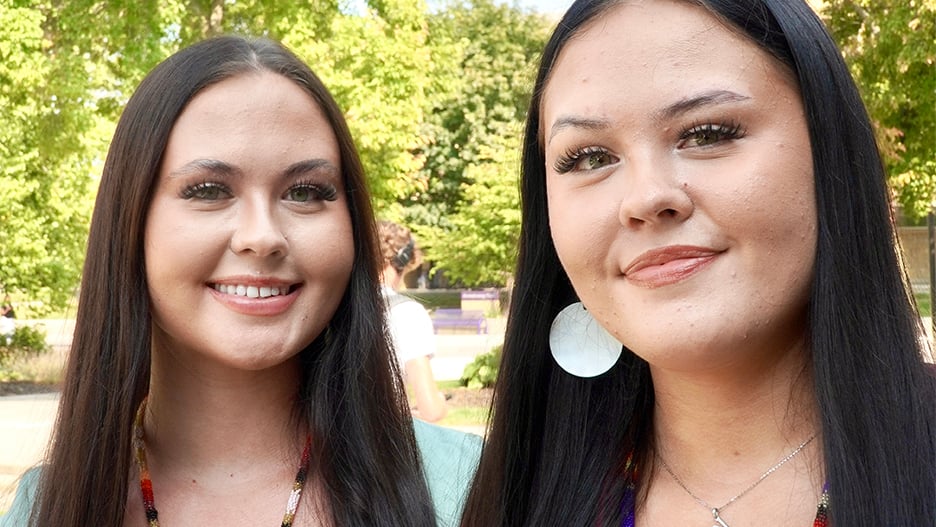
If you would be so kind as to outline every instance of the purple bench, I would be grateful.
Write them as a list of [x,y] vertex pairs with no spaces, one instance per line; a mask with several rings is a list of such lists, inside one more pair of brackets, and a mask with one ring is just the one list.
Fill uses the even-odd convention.
[[488,328],[486,319],[482,311],[477,311],[448,308],[439,308],[434,311],[431,316],[435,333],[438,333],[439,329],[445,328],[460,329],[458,328],[475,329],[477,334],[488,333]]

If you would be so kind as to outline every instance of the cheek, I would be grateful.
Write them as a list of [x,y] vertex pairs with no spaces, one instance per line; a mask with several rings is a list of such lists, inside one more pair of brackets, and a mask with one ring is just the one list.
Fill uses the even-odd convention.
[[166,271],[168,255],[173,252],[169,242],[173,238],[169,232],[170,228],[166,223],[169,219],[166,215],[161,213],[160,207],[154,206],[149,213],[144,232],[144,258],[147,283],[152,296],[153,293],[153,285],[160,282],[160,278]]
[[[322,263],[328,267],[332,275],[346,284],[349,278],[354,264],[355,252],[353,244],[350,237],[349,238],[336,246],[334,253],[334,257]],[[350,230],[348,234],[350,236]]]
[[[817,242],[817,212],[815,202],[814,181],[807,151],[804,156],[806,163],[787,156],[773,158],[771,162],[758,166],[758,170],[750,172],[749,184],[731,200],[723,202],[721,219],[731,226],[730,232],[737,233],[747,264],[747,272],[753,272],[763,287],[760,293],[765,296],[790,294],[795,296],[808,287],[811,282]],[[776,301],[766,297],[767,302]]]
[[[563,267],[569,275],[574,274],[574,269],[570,269],[570,263],[574,268],[575,259],[571,256],[577,254],[576,241],[571,234],[573,222],[569,212],[570,205],[564,199],[554,196],[552,192],[547,192],[548,214],[550,233],[556,252]],[[548,190],[552,187],[547,186]]]
[[301,239],[309,240],[299,245],[302,254],[299,258],[314,272],[335,281],[345,281],[349,276],[354,263],[355,251],[350,217],[338,215],[329,224],[316,227],[313,232],[305,232]]
[[230,237],[229,222],[201,220],[196,222],[177,213],[154,208],[148,218],[144,233],[144,257],[146,268],[147,280],[169,275],[190,274],[212,264],[213,257],[227,249]]
[[600,266],[607,252],[608,243],[603,237],[605,222],[597,204],[594,208],[563,197],[552,197],[549,202],[549,219],[551,236],[558,256],[563,268],[577,290],[589,286],[600,272]]
[[800,260],[811,259],[815,250],[817,223],[817,213],[811,173],[801,173],[789,178],[777,178],[778,183],[763,185],[760,199],[755,202],[763,204],[757,209],[754,217],[759,217],[760,221],[752,221],[752,226],[757,223],[763,242],[774,245],[778,250],[782,250],[787,257]]

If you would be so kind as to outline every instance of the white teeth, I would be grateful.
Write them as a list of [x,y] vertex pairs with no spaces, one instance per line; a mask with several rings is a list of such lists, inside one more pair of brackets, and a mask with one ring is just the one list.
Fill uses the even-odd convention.
[[286,295],[288,292],[288,287],[278,287],[237,285],[215,284],[214,289],[222,293],[231,295],[242,296],[250,298],[266,298],[272,296],[277,296],[281,294]]

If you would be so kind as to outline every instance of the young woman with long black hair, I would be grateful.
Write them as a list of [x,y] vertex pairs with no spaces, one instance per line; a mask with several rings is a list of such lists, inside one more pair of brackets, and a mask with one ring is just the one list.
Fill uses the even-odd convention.
[[67,527],[157,525],[424,526],[455,523],[480,442],[455,432],[412,422],[384,326],[384,302],[379,290],[377,237],[362,168],[341,112],[323,84],[304,63],[278,43],[225,36],[196,44],[171,56],[148,75],[131,98],[119,122],[104,169],[91,227],[76,324],[52,445],[45,464],[25,477],[12,511],[0,521],[5,526],[35,525]]
[[708,525],[740,527],[927,525],[936,524],[936,398],[930,370],[923,360],[922,328],[900,262],[885,177],[870,122],[843,59],[816,14],[801,0],[578,0],[565,14],[544,51],[528,116],[522,166],[523,225],[515,287],[488,438],[463,521],[463,526],[619,526]]

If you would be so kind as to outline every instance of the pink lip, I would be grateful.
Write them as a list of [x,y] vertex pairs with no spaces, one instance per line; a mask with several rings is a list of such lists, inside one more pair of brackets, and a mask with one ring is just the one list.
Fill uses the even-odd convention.
[[[206,284],[207,289],[214,299],[229,309],[237,313],[252,316],[275,316],[284,313],[296,301],[302,288],[302,284],[273,278],[263,278],[255,277],[230,277],[223,279],[213,280]],[[223,293],[213,288],[214,284],[231,285],[240,285],[260,287],[275,287],[292,289],[288,294],[271,296],[264,298],[253,298]]]
[[704,268],[713,261],[722,252],[709,248],[690,246],[667,246],[648,251],[638,256],[625,268],[623,273],[627,280],[639,286],[649,288],[657,288],[679,282],[691,276]]

